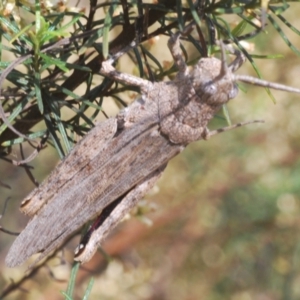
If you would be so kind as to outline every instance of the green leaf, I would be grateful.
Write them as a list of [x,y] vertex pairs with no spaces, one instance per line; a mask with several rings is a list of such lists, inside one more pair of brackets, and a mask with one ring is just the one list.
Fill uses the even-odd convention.
[[35,90],[35,94],[39,110],[42,116],[44,112],[44,107],[43,100],[41,92],[40,80],[41,80],[39,72],[35,72],[34,77],[35,75],[34,86]]
[[71,272],[70,278],[67,289],[65,293],[66,299],[72,299],[72,296],[73,294],[76,281],[76,278],[80,265],[79,261],[72,264],[74,265],[73,266]]
[[[1,144],[2,147],[10,147],[17,144],[20,144],[26,141],[25,139],[21,137],[22,138],[18,138],[11,140],[6,141]],[[30,139],[34,139],[42,137],[46,134],[47,131],[46,130],[42,130],[42,131],[35,132],[27,135]]]
[[228,109],[225,103],[222,107],[222,110],[228,125],[230,125],[228,126],[232,125],[231,119],[229,113]]
[[68,72],[70,70],[67,67],[67,63],[58,59],[48,56],[48,55],[41,52],[40,51],[38,55],[44,59],[44,64],[41,68],[40,71],[41,72],[49,67],[49,66],[54,65],[60,69],[64,72]]
[[113,15],[114,12],[117,6],[117,2],[113,0],[108,11],[105,18],[103,32],[103,42],[102,53],[104,58],[107,59],[109,52],[109,31],[112,25]]
[[300,56],[300,52],[290,41],[287,37],[286,35],[278,25],[273,18],[269,15],[268,14],[268,18],[269,20],[277,31],[289,48],[295,53]]
[[92,290],[92,289],[94,282],[94,278],[92,277],[89,282],[85,293],[83,299],[84,300],[88,300],[89,297]]

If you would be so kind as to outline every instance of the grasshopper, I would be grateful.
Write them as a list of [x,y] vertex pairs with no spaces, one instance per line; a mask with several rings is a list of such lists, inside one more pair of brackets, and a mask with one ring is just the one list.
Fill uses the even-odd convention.
[[292,92],[300,93],[299,89],[265,81],[252,77],[233,74],[244,62],[244,56],[238,52],[232,63],[227,65],[225,58],[225,50],[221,44],[222,60],[214,57],[200,59],[191,70],[187,67],[180,49],[180,33],[171,36],[168,45],[178,71],[174,80],[165,82],[153,82],[118,72],[112,65],[111,59],[103,62],[100,73],[119,82],[139,87],[141,92],[140,97],[116,116],[98,124],[80,141],[44,182],[24,199],[20,210],[31,218],[26,227],[15,240],[6,258],[6,265],[12,268],[23,263],[34,254],[41,253],[35,263],[60,247],[66,239],[90,220],[98,216],[97,222],[93,224],[76,249],[74,259],[83,263],[89,261],[107,235],[154,185],[161,175],[170,159],[177,155],[189,144],[209,137],[221,131],[231,129],[232,127],[210,132],[207,127],[209,122],[220,108],[230,100],[236,97],[238,93],[237,80],[261,86]]

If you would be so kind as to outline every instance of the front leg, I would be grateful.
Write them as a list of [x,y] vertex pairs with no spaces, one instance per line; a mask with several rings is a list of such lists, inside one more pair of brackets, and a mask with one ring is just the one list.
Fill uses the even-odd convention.
[[96,221],[91,227],[78,246],[75,251],[75,255],[74,260],[78,261],[82,263],[88,262],[100,246],[108,234],[113,228],[117,226],[127,213],[131,211],[133,207],[135,207],[140,199],[144,197],[147,192],[154,186],[156,182],[160,177],[166,166],[166,164],[154,172],[146,177],[143,182],[135,187],[124,196],[117,199],[104,209],[101,214]]
[[182,76],[187,76],[188,74],[188,68],[183,58],[184,57],[182,52],[180,48],[180,36],[181,36],[180,32],[175,33],[177,34],[171,35],[171,36],[168,42],[168,47],[170,51],[173,58],[175,64],[178,68],[179,72]]
[[131,85],[139,87],[141,89],[142,93],[146,93],[153,89],[153,84],[149,81],[129,74],[123,73],[120,72],[115,69],[112,64],[113,60],[102,61],[102,66],[100,71],[100,75],[101,74],[114,80],[126,85]]
[[233,62],[230,63],[228,67],[229,67],[230,71],[233,73],[239,69],[246,61],[246,57],[245,56],[240,50],[235,48],[231,45],[226,45],[225,48],[227,50],[232,54],[236,56],[236,57]]
[[180,48],[180,41],[179,43],[180,34],[178,33],[171,36],[168,43],[169,48],[174,60],[175,65],[178,67],[179,71],[174,81],[161,85],[158,105],[159,109],[160,127],[162,134],[166,136],[171,143],[186,145],[192,142],[208,136],[208,133],[206,117],[209,113],[202,103],[206,98],[200,99],[204,95],[205,91],[200,91],[197,95],[195,88],[198,81],[201,87],[201,76],[194,76],[195,71],[190,72],[183,58],[183,54]]

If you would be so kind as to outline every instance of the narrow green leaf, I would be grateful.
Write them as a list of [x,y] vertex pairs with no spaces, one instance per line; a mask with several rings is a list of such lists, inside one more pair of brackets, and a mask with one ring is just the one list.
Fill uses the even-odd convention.
[[6,27],[13,32],[17,34],[19,32],[19,28],[7,19],[7,18],[0,15],[0,22],[3,27]]
[[191,13],[193,17],[193,18],[198,25],[201,26],[201,21],[197,12],[195,8],[194,4],[192,0],[187,0]]
[[163,68],[160,63],[158,59],[149,51],[142,45],[139,46],[143,49],[143,50],[146,55],[154,62],[159,69],[160,74],[163,74],[164,71]]
[[76,281],[76,278],[80,265],[81,264],[78,262],[73,263],[73,266],[71,272],[70,278],[66,292],[66,296],[71,297],[67,299],[72,299],[72,297]]
[[38,55],[44,59],[45,63],[41,68],[40,71],[41,73],[46,69],[52,65],[54,65],[56,66],[64,72],[68,72],[69,70],[66,65],[66,62],[60,60],[55,58],[53,58],[44,53],[40,52],[39,53]]
[[290,41],[282,30],[273,18],[269,15],[268,14],[268,18],[271,23],[279,34],[290,49],[295,53],[300,56],[300,52]]
[[97,40],[103,36],[103,28],[101,28],[98,30],[87,39],[84,44],[80,49],[78,55],[80,55],[86,52],[87,49],[93,46],[93,45],[96,41]]
[[[11,123],[16,119],[14,118],[18,117],[25,106],[28,102],[29,101],[25,98],[24,100],[20,102],[10,114],[8,118],[7,118],[10,123]],[[0,127],[0,136],[7,128],[7,126],[4,122]]]
[[284,58],[284,55],[280,54],[275,54],[265,55],[261,55],[251,54],[252,59],[253,58],[262,59],[277,59]]
[[92,277],[89,282],[85,293],[83,299],[84,300],[88,300],[89,297],[92,290],[92,289],[94,282],[94,278]]
[[289,22],[280,14],[277,14],[277,12],[275,8],[271,6],[270,5],[270,9],[287,27],[298,35],[300,35],[300,31],[296,28]]
[[55,30],[63,36],[67,35],[66,34],[70,35],[68,34],[70,33],[64,32],[69,29],[69,27],[73,26],[83,15],[82,13],[79,13],[74,16],[73,17],[71,21],[70,21],[66,24],[62,26],[58,29]]
[[[2,147],[9,147],[13,145],[20,144],[26,141],[25,139],[21,137],[22,138],[18,138],[11,140],[6,141],[1,144]],[[42,130],[42,131],[32,133],[27,135],[30,139],[34,139],[39,138],[44,136],[47,131],[46,130]]]
[[67,295],[67,293],[63,291],[61,291],[61,293],[65,298],[67,300],[73,300],[73,298]]
[[59,109],[54,106],[56,105],[52,105],[50,106],[52,111],[53,117],[56,122],[57,126],[57,128],[61,136],[63,143],[64,143],[67,154],[71,151],[72,147],[68,138],[67,131],[66,133],[65,127],[61,119]]
[[176,8],[178,19],[178,26],[180,31],[183,31],[184,27],[184,23],[182,9],[182,1],[180,0],[176,0]]
[[137,61],[137,65],[139,70],[140,75],[139,75],[142,79],[144,76],[144,71],[143,64],[140,53],[139,52],[135,47],[133,50],[133,51],[135,55]]
[[222,110],[228,125],[230,125],[228,126],[232,125],[231,119],[229,113],[228,109],[225,103],[222,107]]
[[242,14],[244,12],[245,8],[240,6],[240,7],[223,8],[218,8],[214,9],[213,13],[218,14]]
[[56,130],[53,125],[53,122],[49,114],[44,114],[44,120],[49,131],[51,139],[58,154],[61,160],[65,157],[65,154],[63,150],[62,146],[58,137],[56,133]]
[[[34,22],[33,22],[29,24],[23,28],[18,32],[14,35],[14,36],[10,41],[11,44],[19,38],[33,26],[34,26]],[[31,42],[31,46],[33,46],[32,44]]]
[[41,114],[42,116],[44,112],[44,106],[41,91],[40,80],[41,82],[40,74],[39,72],[35,72],[34,77],[35,75],[34,86],[35,90],[35,94],[37,102],[38,107]]
[[269,5],[268,7],[274,14],[278,16],[280,15],[287,10],[290,6],[287,2],[283,1],[281,1],[283,5],[281,6],[275,6]]
[[109,52],[109,31],[112,25],[113,15],[114,12],[117,6],[117,2],[113,0],[108,11],[105,18],[103,32],[103,43],[102,52],[104,59],[107,59]]
[[242,34],[242,33],[245,29],[248,24],[245,20],[242,20],[231,32],[232,35],[234,36],[238,36]]
[[41,11],[40,2],[39,0],[35,0],[35,30],[37,36],[38,34],[41,29],[41,24],[43,21],[44,20],[42,16],[41,15]]

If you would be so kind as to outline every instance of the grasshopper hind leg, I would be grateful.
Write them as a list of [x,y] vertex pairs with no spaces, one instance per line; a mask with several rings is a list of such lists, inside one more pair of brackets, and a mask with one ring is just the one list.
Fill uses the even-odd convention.
[[74,260],[84,263],[89,261],[95,253],[106,237],[111,230],[118,225],[121,220],[125,217],[125,215],[131,211],[133,207],[135,207],[140,199],[144,197],[147,192],[152,189],[152,188],[160,177],[166,166],[164,165],[146,177],[143,182],[136,186],[131,190],[117,199],[105,208],[94,223],[91,226],[86,234],[82,239],[75,252]]

